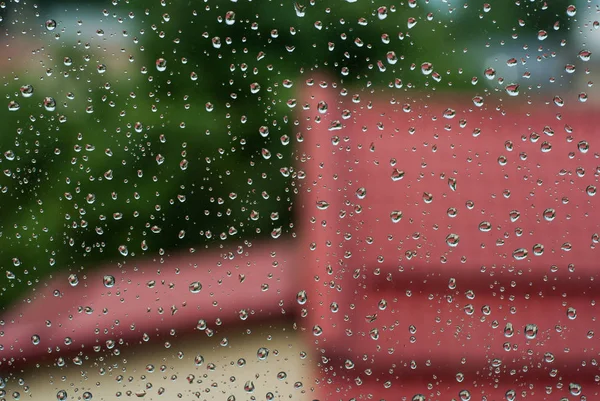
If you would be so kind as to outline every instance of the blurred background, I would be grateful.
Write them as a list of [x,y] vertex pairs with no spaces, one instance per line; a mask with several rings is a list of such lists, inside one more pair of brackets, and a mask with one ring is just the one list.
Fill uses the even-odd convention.
[[[515,95],[554,102],[585,102],[593,93],[593,53],[600,51],[598,6],[584,0],[569,3],[534,0],[486,1],[407,0],[396,4],[356,0],[246,1],[125,1],[121,0],[73,1],[40,0],[34,3],[13,0],[0,3],[0,73],[4,106],[0,107],[0,268],[0,308],[16,316],[42,292],[52,293],[57,277],[74,287],[99,268],[144,259],[160,264],[175,254],[211,255],[210,266],[214,266],[217,252],[257,242],[295,240],[302,210],[297,210],[296,147],[303,137],[298,119],[304,105],[296,98],[315,72],[359,93],[384,93],[398,99],[462,95],[478,106],[478,97]],[[163,391],[180,391],[175,372],[184,372],[190,385],[205,381],[203,395],[188,388],[184,394],[207,400],[226,393],[236,377],[228,373],[250,361],[242,383],[273,388],[283,386],[280,394],[314,390],[311,370],[319,362],[326,366],[325,346],[316,357],[299,337],[302,330],[284,316],[287,300],[268,313],[271,320],[260,327],[249,325],[219,332],[220,341],[180,341],[167,316],[154,316],[170,333],[151,349],[138,351],[120,336],[127,330],[109,321],[102,334],[121,339],[116,347],[112,338],[103,345],[101,358],[75,357],[66,364],[60,358],[22,375],[16,368],[11,385],[20,390],[35,382],[36,397],[60,390],[66,377],[82,391],[93,388],[96,398],[111,397],[127,386],[118,372],[136,372],[137,398],[151,391],[145,377],[156,371]],[[45,323],[55,342],[69,342],[56,326],[78,335],[100,338],[100,322],[79,326],[84,306],[75,303],[89,295],[85,284],[63,299],[70,306],[57,312],[57,325]],[[18,319],[6,320],[0,333],[19,331],[13,354],[25,343],[39,341]],[[127,307],[102,293],[95,301],[97,320],[104,302],[117,314]],[[253,255],[242,262],[278,265],[269,254],[261,259]],[[255,356],[268,344],[272,351],[269,366]],[[114,373],[117,385],[99,387],[105,372]],[[71,309],[78,308],[79,319],[69,328]],[[162,282],[163,302],[175,297]],[[242,386],[235,389],[241,400],[251,392]],[[123,283],[137,270],[137,265],[121,276]],[[147,315],[141,313],[132,320],[141,325]],[[140,303],[157,296],[151,288]],[[38,304],[59,296],[38,296]],[[0,393],[4,396],[5,379],[0,376]],[[298,303],[306,302],[306,294],[298,293]],[[197,331],[211,332],[199,321]],[[145,286],[135,279],[130,288]]]
[[[294,185],[293,150],[297,137],[295,92],[304,85],[306,71],[319,71],[365,91],[378,91],[388,87],[406,97],[413,91],[456,92],[471,96],[502,92],[508,83],[517,82],[525,97],[591,90],[584,73],[576,80],[564,67],[571,62],[578,69],[582,62],[577,53],[586,46],[593,51],[600,45],[587,35],[598,27],[595,7],[581,0],[569,12],[565,3],[524,0],[506,3],[479,1],[455,2],[410,0],[398,5],[360,1],[290,2],[222,1],[218,2],[64,1],[40,0],[34,5],[14,1],[1,3],[2,54],[0,61],[4,107],[0,108],[1,133],[0,224],[0,254],[1,262],[0,303],[3,308],[60,272],[81,273],[103,263],[117,263],[128,258],[207,248],[257,239],[293,236]],[[421,71],[423,63],[431,63],[430,71]]]

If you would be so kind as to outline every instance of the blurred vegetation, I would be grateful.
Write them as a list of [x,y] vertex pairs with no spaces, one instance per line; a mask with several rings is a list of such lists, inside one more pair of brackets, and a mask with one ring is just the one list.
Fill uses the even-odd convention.
[[[65,269],[75,274],[100,264],[122,262],[130,257],[216,246],[232,239],[237,242],[265,236],[281,226],[284,235],[292,231],[293,179],[292,153],[297,131],[292,100],[311,70],[321,70],[348,85],[385,87],[399,78],[402,90],[462,90],[471,87],[471,76],[480,75],[477,52],[463,52],[464,46],[474,40],[487,41],[510,38],[512,32],[534,35],[540,29],[551,30],[555,22],[568,23],[563,6],[555,2],[543,11],[543,1],[495,2],[487,12],[483,1],[468,1],[454,9],[447,2],[412,0],[394,5],[364,1],[294,2],[241,1],[193,2],[98,1],[92,2],[44,0],[35,7],[12,2],[0,9],[5,45],[26,49],[0,64],[5,104],[0,110],[3,128],[1,137],[0,220],[0,306],[4,307],[30,289],[45,285],[47,277]],[[443,79],[439,81],[420,73],[420,64],[428,60]],[[31,98],[22,97],[19,87],[29,84],[35,89]],[[47,19],[55,19],[58,27],[51,31],[44,26]],[[55,99],[56,109],[44,107],[46,96]],[[7,105],[13,99],[21,108],[9,112]],[[167,62],[163,72],[155,66],[160,57]],[[408,18],[414,18],[416,24],[409,29]],[[101,64],[106,65],[106,73],[98,72]]]

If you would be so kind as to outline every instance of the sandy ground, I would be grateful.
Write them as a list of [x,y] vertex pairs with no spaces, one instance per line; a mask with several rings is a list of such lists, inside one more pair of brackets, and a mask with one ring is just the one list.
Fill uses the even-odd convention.
[[[234,328],[209,338],[203,332],[180,339],[176,337],[167,338],[171,346],[165,345],[165,341],[151,340],[146,344],[131,346],[115,346],[112,350],[119,349],[120,354],[93,354],[79,366],[67,361],[66,367],[31,367],[18,376],[9,378],[5,388],[7,400],[61,400],[61,389],[67,392],[66,400],[89,400],[90,393],[93,400],[141,399],[146,400],[265,400],[274,399],[311,400],[316,398],[314,379],[311,375],[314,370],[314,346],[307,346],[289,323],[278,325],[272,324],[248,328]],[[263,347],[269,349],[268,356],[261,360],[256,353]],[[197,367],[196,360],[200,354],[204,362]],[[224,337],[229,343],[225,346],[220,345]]]

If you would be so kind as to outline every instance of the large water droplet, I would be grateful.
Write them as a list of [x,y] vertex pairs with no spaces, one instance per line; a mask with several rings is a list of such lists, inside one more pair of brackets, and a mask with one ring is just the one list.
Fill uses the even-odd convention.
[[165,71],[167,66],[167,62],[166,59],[162,58],[158,58],[155,63],[156,67],[156,68],[159,72],[163,72]]
[[116,281],[114,276],[110,275],[105,275],[103,279],[103,283],[106,288],[110,288],[114,286]]
[[48,31],[52,31],[56,29],[57,25],[56,21],[52,19],[48,19],[45,23],[45,27]]

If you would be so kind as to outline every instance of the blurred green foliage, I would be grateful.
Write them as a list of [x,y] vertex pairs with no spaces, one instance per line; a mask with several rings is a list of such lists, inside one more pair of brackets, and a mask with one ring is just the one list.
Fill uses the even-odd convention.
[[[562,6],[555,3],[544,11],[542,1],[495,2],[487,13],[483,1],[467,1],[456,8],[442,1],[410,1],[393,4],[338,1],[305,3],[260,1],[175,2],[115,1],[80,2],[47,0],[34,7],[13,2],[1,10],[5,41],[14,48],[33,46],[34,40],[42,40],[38,48],[28,48],[25,56],[0,64],[5,103],[15,99],[21,106],[16,112],[2,106],[0,202],[0,306],[6,306],[28,290],[47,284],[47,277],[60,271],[83,272],[101,263],[122,262],[132,257],[214,246],[231,239],[238,241],[269,235],[276,227],[290,233],[294,197],[292,153],[297,131],[292,100],[311,70],[323,71],[349,85],[383,87],[397,79],[403,81],[402,92],[414,89],[458,90],[470,87],[471,76],[481,75],[474,52],[462,52],[466,42],[506,37],[516,30],[531,33],[567,21]],[[440,83],[420,73],[419,65],[430,61],[443,77]],[[26,99],[19,94],[20,85],[33,84],[34,96]],[[46,96],[56,99],[56,110],[47,110],[43,104]],[[55,31],[48,31],[43,24],[50,17],[58,22]],[[160,57],[166,61],[166,70],[158,71],[155,64]],[[261,127],[269,127],[267,137],[260,134]],[[97,71],[100,64],[107,65],[104,74]],[[409,17],[417,23],[408,29]],[[462,67],[462,76],[453,72]]]

